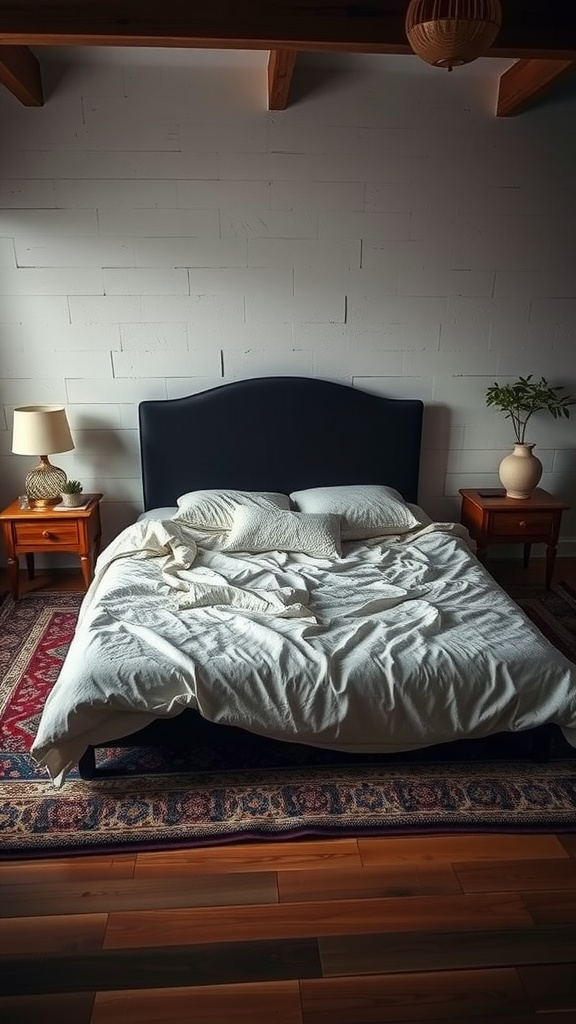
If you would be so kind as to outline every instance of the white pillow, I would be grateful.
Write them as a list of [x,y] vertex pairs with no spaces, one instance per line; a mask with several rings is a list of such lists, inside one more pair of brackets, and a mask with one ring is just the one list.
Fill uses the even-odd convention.
[[170,507],[161,507],[142,512],[138,516],[136,522],[147,521],[162,521],[172,519],[174,515],[178,510],[176,506],[172,506]]
[[335,515],[313,514],[277,510],[273,512],[253,507],[242,506],[237,508],[234,514],[234,521],[225,546],[226,550],[257,552],[277,550],[284,551],[303,552],[313,557],[324,558],[341,557],[340,519]]
[[208,489],[185,493],[178,500],[179,509],[173,517],[174,521],[186,523],[194,532],[195,538],[202,547],[222,547],[233,524],[234,513],[238,507],[247,507],[266,510],[269,514],[279,509],[288,510],[290,505],[288,495],[272,492],[252,492],[229,489]]
[[294,492],[289,496],[297,509],[307,513],[329,513],[341,516],[341,532],[342,540],[358,540],[381,536],[400,534],[407,532],[420,524],[398,491],[385,485],[352,485],[348,486],[318,487]]
[[200,489],[182,494],[177,500],[177,507],[182,508],[188,505],[197,505],[209,502],[219,503],[226,508],[230,502],[243,502],[252,503],[256,502],[261,498],[274,504],[279,508],[289,510],[290,506],[290,501],[287,494],[277,492],[249,491],[234,489],[211,488],[213,489]]

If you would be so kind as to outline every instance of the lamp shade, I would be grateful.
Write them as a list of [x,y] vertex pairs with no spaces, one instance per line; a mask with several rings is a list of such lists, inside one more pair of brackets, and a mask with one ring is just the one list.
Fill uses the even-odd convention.
[[25,455],[46,455],[73,450],[74,446],[64,406],[40,405],[14,408],[12,448],[13,453]]
[[405,24],[408,41],[414,52],[427,63],[450,70],[454,67],[471,62],[486,53],[498,34],[502,20],[501,0],[411,0],[408,7]]

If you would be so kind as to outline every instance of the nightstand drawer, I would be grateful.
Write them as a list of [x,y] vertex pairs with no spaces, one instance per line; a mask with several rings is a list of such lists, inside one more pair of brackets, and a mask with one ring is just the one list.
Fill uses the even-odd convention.
[[60,519],[48,520],[43,518],[41,522],[35,523],[27,521],[14,523],[14,528],[16,545],[23,548],[29,547],[37,550],[46,547],[61,545],[78,545],[78,526],[77,521],[66,522]]
[[550,535],[554,521],[554,514],[544,512],[519,511],[515,513],[494,512],[491,517],[491,535],[499,537],[521,538],[525,535],[540,536],[545,539]]

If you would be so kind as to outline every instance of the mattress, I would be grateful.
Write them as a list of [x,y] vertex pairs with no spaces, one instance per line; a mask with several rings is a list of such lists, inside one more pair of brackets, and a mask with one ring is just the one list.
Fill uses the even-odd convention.
[[466,531],[456,524],[430,523],[404,535],[343,544],[342,558],[322,559],[277,550],[258,554],[203,550],[185,525],[151,514],[123,532],[100,556],[64,666],[46,703],[31,752],[58,785],[89,746],[126,736],[157,718],[170,718],[191,707],[213,722],[235,726],[279,740],[355,752],[399,752],[453,740],[527,729],[552,722],[560,726],[569,742],[576,747],[576,669],[541,634],[473,556]]

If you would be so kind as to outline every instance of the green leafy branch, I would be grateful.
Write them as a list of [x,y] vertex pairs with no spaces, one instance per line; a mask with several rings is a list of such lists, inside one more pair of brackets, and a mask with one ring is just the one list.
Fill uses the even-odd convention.
[[525,443],[526,426],[533,414],[541,410],[549,412],[555,420],[560,417],[568,419],[570,415],[569,406],[576,404],[576,399],[568,394],[559,394],[565,390],[560,386],[551,386],[543,376],[539,381],[533,381],[533,374],[526,377],[520,377],[511,385],[501,385],[496,383],[488,388],[486,394],[486,404],[497,408],[505,413],[505,417],[512,420],[516,443]]

